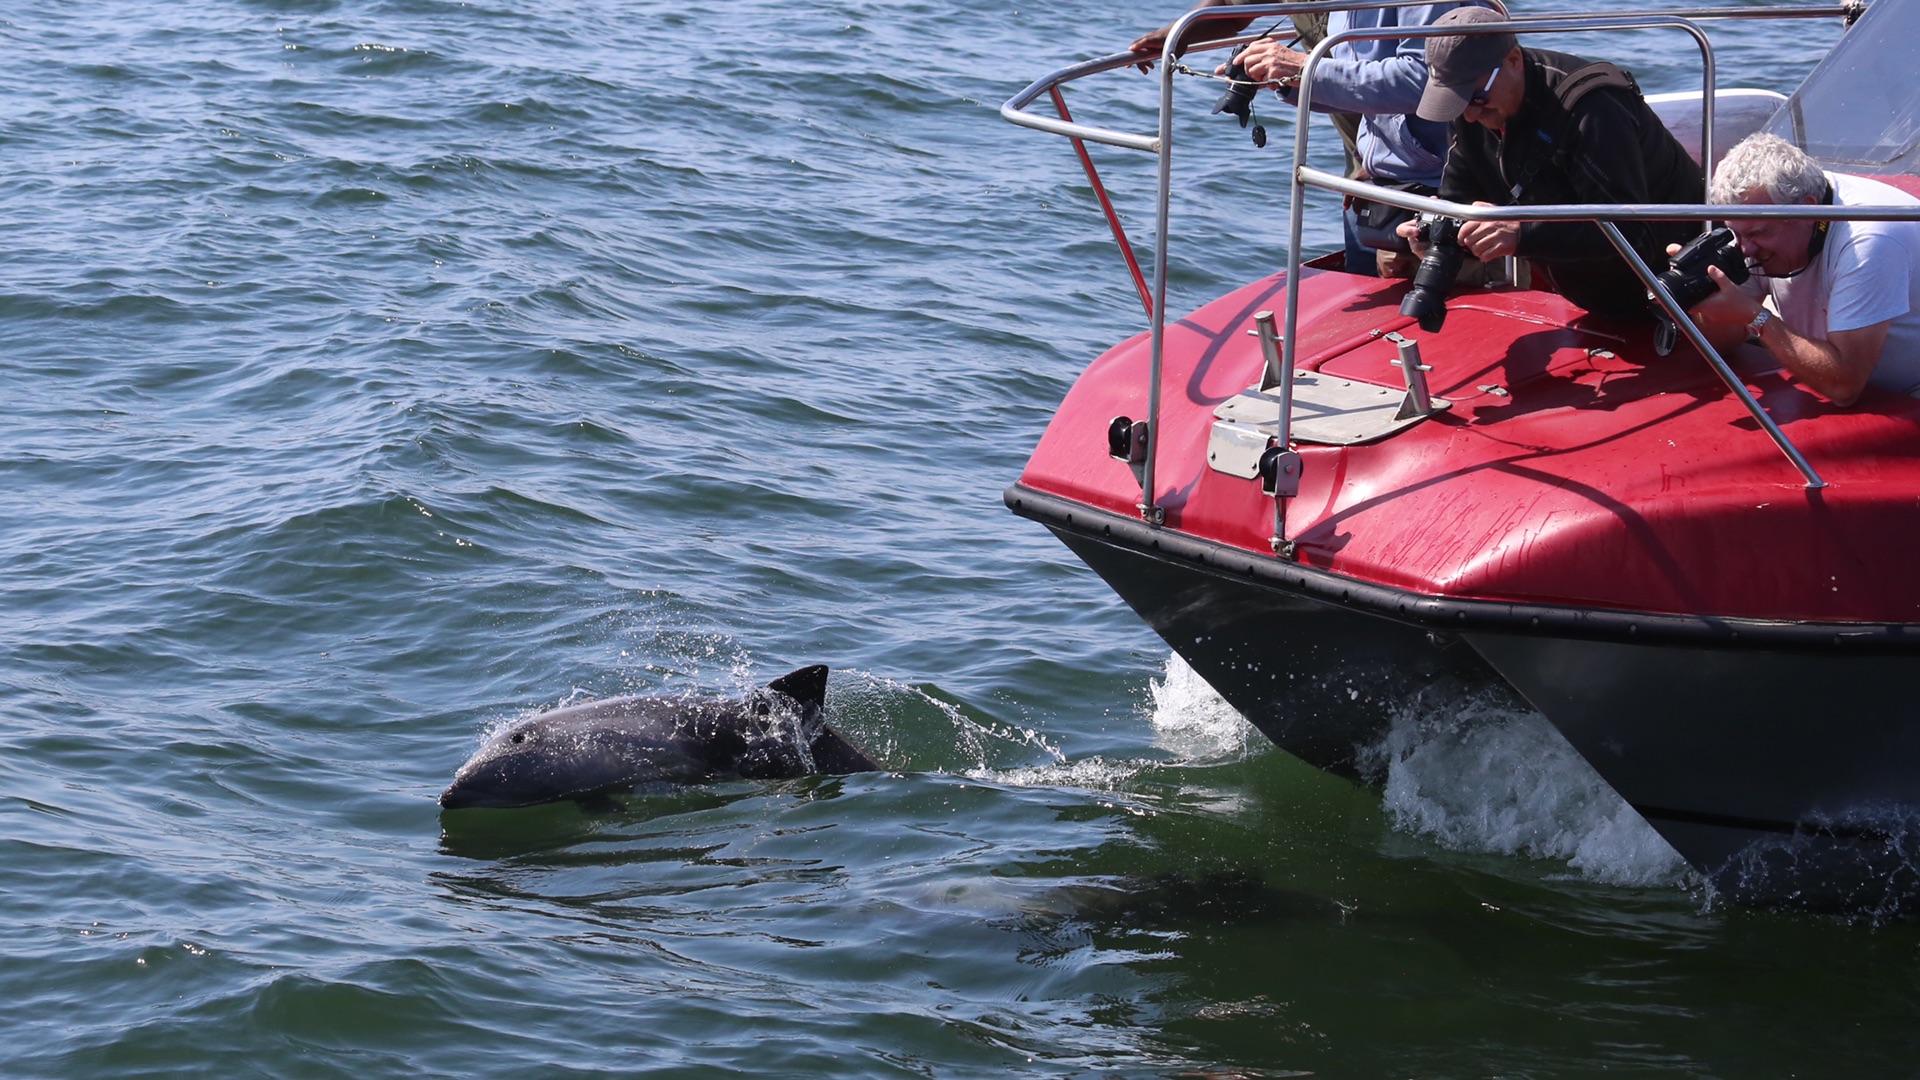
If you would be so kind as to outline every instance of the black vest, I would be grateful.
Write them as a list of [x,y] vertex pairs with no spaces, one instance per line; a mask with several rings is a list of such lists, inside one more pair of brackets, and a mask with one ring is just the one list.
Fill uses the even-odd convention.
[[[1705,199],[1702,171],[1644,101],[1631,74],[1615,66],[1553,51],[1524,49],[1526,89],[1520,111],[1508,121],[1504,139],[1478,124],[1456,122],[1444,195],[1469,201],[1479,199],[1502,205],[1577,203],[1699,203]],[[1644,286],[1594,225],[1534,223],[1524,227],[1521,254],[1546,271],[1556,289],[1587,310],[1626,315],[1645,309]],[[1656,272],[1666,266],[1665,245],[1686,242],[1702,230],[1698,222],[1622,222],[1622,233]]]

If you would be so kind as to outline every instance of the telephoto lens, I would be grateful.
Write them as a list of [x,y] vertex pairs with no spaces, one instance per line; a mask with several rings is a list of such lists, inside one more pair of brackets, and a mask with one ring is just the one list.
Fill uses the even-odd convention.
[[1446,315],[1445,297],[1459,273],[1465,254],[1457,239],[1462,222],[1451,217],[1424,214],[1419,219],[1419,241],[1430,245],[1414,276],[1412,285],[1399,308],[1401,314],[1415,318],[1423,331],[1434,334],[1442,328]]

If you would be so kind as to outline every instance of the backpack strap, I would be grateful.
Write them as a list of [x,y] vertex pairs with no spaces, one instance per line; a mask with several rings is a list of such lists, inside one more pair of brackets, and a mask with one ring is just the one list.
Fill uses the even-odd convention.
[[1511,188],[1515,201],[1548,160],[1558,169],[1566,171],[1573,153],[1572,139],[1577,123],[1573,110],[1575,105],[1592,92],[1603,89],[1624,89],[1640,99],[1642,93],[1631,73],[1611,63],[1602,61],[1589,64],[1568,73],[1553,90],[1561,109],[1548,128],[1543,128],[1537,135],[1551,147],[1546,155],[1534,158],[1525,173]]
[[1554,91],[1563,108],[1570,112],[1577,102],[1594,90],[1606,88],[1626,89],[1638,97],[1642,94],[1631,73],[1605,61],[1593,63],[1569,73]]

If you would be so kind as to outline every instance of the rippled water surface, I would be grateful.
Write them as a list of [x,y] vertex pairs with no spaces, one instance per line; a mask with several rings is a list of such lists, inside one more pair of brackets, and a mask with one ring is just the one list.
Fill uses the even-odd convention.
[[[0,448],[0,1073],[11,1076],[574,1076],[672,1074],[1260,1076],[1908,1075],[1920,1058],[1919,943],[1910,924],[1741,911],[1713,901],[1536,721],[1467,702],[1425,702],[1381,749],[1388,785],[1361,791],[1264,748],[1065,550],[999,500],[1077,370],[1142,319],[1068,146],[1001,122],[996,106],[1040,72],[1101,52],[1175,13],[1178,3],[550,3],[283,0],[69,4],[22,0],[0,12],[0,211],[4,450]],[[622,692],[737,692],[813,662],[832,664],[831,716],[889,772],[647,793],[621,809],[440,813],[434,797],[488,731],[542,706]],[[1279,259],[1281,160],[1206,111],[1217,89],[1184,82],[1174,303],[1188,307]],[[1835,30],[1776,23],[1722,43],[1722,82],[1789,88]],[[1630,61],[1651,91],[1687,85],[1687,43],[1649,36],[1557,44]],[[1126,73],[1075,96],[1081,114],[1144,130],[1151,83]],[[1145,236],[1151,163],[1120,151],[1099,154],[1132,229]],[[1308,242],[1335,242],[1323,213]]]

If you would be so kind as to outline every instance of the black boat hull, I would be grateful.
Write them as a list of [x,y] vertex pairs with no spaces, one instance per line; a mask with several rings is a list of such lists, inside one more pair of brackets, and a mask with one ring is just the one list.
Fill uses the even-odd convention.
[[1156,556],[1056,528],[1054,533],[1091,568],[1222,697],[1277,746],[1319,768],[1354,779],[1364,779],[1363,751],[1381,741],[1398,711],[1411,707],[1423,692],[1506,688],[1499,676],[1458,637],[1346,609],[1226,574],[1208,565]]
[[1436,690],[1502,693],[1541,712],[1602,777],[1696,868],[1749,900],[1802,891],[1815,878],[1850,889],[1834,858],[1880,876],[1920,839],[1920,655],[1909,626],[1796,625],[1455,601],[1404,594],[1097,511],[1015,485],[1006,498],[1015,511],[1046,524],[1225,699],[1279,747],[1322,769],[1364,780],[1365,749],[1380,743],[1397,715]]

